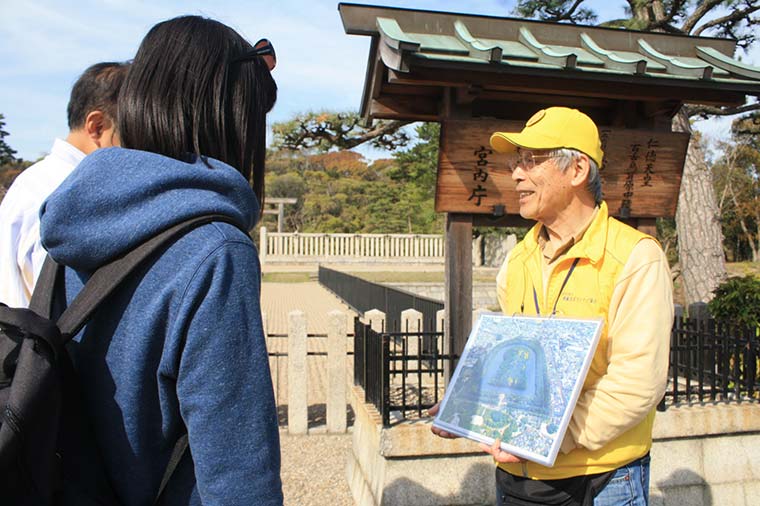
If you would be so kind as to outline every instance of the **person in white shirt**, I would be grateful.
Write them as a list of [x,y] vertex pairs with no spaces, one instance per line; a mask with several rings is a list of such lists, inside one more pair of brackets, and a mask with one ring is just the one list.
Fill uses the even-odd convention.
[[118,137],[116,133],[116,105],[118,94],[127,72],[128,64],[119,62],[104,62],[93,65],[86,69],[73,86],[67,109],[69,133],[65,140],[55,139],[50,154],[19,174],[0,203],[0,302],[12,307],[28,307],[32,292],[47,253],[40,243],[38,210],[44,201],[74,169],[85,156],[99,148],[118,145]]

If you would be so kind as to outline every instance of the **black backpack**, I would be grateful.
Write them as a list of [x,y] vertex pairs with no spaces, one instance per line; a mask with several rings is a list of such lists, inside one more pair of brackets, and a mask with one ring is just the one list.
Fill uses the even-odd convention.
[[[101,476],[82,476],[77,466],[67,465],[67,454],[97,462],[101,459],[80,400],[78,380],[65,346],[80,331],[100,305],[136,268],[144,263],[158,249],[166,246],[191,229],[216,220],[234,224],[228,216],[209,215],[191,219],[176,225],[155,236],[123,256],[99,268],[67,308],[65,302],[63,267],[59,266],[48,257],[41,273],[29,308],[10,308],[0,303],[0,440],[0,504],[17,506],[80,505],[119,505],[101,466],[96,466],[101,472]],[[177,441],[157,494],[156,503],[160,501],[163,490],[187,447],[187,433]]]

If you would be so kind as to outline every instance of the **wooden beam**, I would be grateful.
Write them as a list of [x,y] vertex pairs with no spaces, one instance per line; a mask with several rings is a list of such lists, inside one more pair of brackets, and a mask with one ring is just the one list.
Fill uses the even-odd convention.
[[436,86],[415,86],[384,83],[382,87],[382,91],[383,95],[398,95],[417,96],[440,97],[444,88]]
[[406,119],[412,117],[416,120],[423,121],[437,121],[440,119],[439,108],[439,100],[433,97],[411,96],[405,96],[397,95],[395,96],[384,96],[370,101],[369,115],[374,118],[391,119]]
[[[540,85],[536,83],[536,77],[528,76],[513,76],[510,85],[504,85],[502,78],[497,79],[490,74],[481,73],[481,79],[475,79],[469,71],[449,72],[432,77],[430,69],[424,70],[424,77],[418,68],[409,74],[399,74],[389,69],[387,79],[388,84],[411,86],[421,88],[445,86],[455,88],[465,93],[474,88],[480,90],[477,97],[491,103],[506,101],[524,102],[526,100],[534,100],[538,103],[570,105],[569,101],[574,101],[581,107],[607,102],[635,100],[640,102],[661,104],[687,101],[715,105],[742,105],[746,95],[742,92],[708,90],[703,93],[702,101],[691,97],[697,92],[680,93],[680,88],[673,89],[667,86],[665,92],[655,86],[651,89],[624,83],[569,83],[567,87],[557,86],[556,81],[565,82],[555,76],[543,76]],[[588,90],[603,88],[604,92],[592,92]],[[462,75],[468,76],[467,80],[462,79]],[[648,93],[639,93],[644,88]]]
[[478,85],[491,90],[501,90],[513,92],[599,97],[610,99],[646,101],[676,99],[686,102],[714,105],[739,105],[745,103],[745,92],[739,84],[721,83],[720,88],[710,81],[690,80],[659,79],[655,76],[623,76],[615,79],[605,74],[598,74],[540,69],[526,69],[501,65],[496,72],[489,66],[490,71],[480,70],[481,66],[441,61],[435,62],[437,66],[433,67],[429,61],[415,60],[410,66],[410,71],[402,78],[400,74],[388,74],[389,82],[404,84],[460,86]]
[[370,51],[368,56],[367,67],[365,75],[365,85],[363,89],[363,94],[360,109],[360,115],[371,123],[370,117],[368,113],[371,100],[375,98],[379,94],[382,82],[383,74],[383,67],[378,50],[379,36],[375,35],[371,37]]
[[540,104],[545,107],[560,105],[585,109],[592,108],[608,109],[616,100],[605,97],[586,97],[572,96],[558,97],[557,95],[549,94],[531,93],[497,90],[489,88],[480,88],[480,92],[477,95],[476,100],[486,102],[490,105],[495,105],[500,102],[506,102],[516,104],[522,104],[527,103]]
[[[461,356],[472,326],[472,216],[465,214],[446,214],[446,233],[445,242],[446,246],[445,273],[445,341],[450,346],[447,351]],[[447,380],[453,372],[453,368],[445,373]],[[453,362],[452,367],[457,365]]]

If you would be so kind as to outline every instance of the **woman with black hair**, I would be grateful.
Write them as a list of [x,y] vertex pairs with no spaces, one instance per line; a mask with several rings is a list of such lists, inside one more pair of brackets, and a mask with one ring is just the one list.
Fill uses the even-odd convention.
[[277,417],[260,314],[260,269],[257,253],[247,233],[258,220],[264,185],[265,120],[276,99],[276,85],[271,74],[276,59],[273,47],[266,39],[252,46],[235,31],[217,21],[186,15],[153,26],[140,45],[118,100],[118,124],[122,147],[103,149],[87,157],[43,206],[41,213],[42,243],[56,261],[65,265],[67,298],[70,302],[93,271],[165,229],[196,216],[220,213],[235,223],[213,222],[194,229],[160,252],[121,287],[75,339],[71,351],[81,381],[84,405],[92,423],[104,470],[117,499],[124,505],[153,505],[175,442],[187,432],[189,444],[163,493],[163,505],[282,505]]

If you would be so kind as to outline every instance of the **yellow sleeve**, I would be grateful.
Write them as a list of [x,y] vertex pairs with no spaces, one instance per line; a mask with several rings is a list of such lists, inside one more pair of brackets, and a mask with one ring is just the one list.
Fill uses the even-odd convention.
[[[593,451],[602,447],[642,421],[661,399],[666,388],[669,359],[670,335],[673,319],[672,281],[665,254],[656,242],[646,238],[636,245],[621,273],[613,292],[608,313],[609,363],[607,371],[596,384],[581,394],[570,422],[568,431],[574,444]],[[570,450],[569,441],[563,441],[563,453]]]

